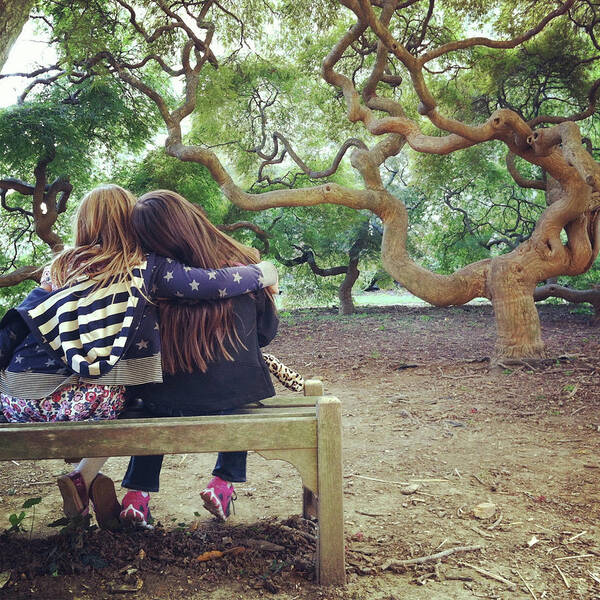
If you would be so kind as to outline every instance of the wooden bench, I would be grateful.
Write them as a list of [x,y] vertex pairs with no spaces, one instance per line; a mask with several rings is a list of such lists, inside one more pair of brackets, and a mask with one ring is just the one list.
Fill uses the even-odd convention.
[[130,419],[107,421],[16,424],[0,424],[0,461],[13,460],[59,459],[71,456],[99,457],[254,450],[266,458],[287,461],[297,468],[303,481],[303,513],[305,517],[316,516],[318,523],[317,554],[316,561],[318,582],[324,585],[345,583],[343,516],[341,422],[341,404],[337,398],[324,396],[321,381],[312,380],[305,382],[305,397],[275,397],[261,402],[259,407],[244,408],[232,415],[150,419]]

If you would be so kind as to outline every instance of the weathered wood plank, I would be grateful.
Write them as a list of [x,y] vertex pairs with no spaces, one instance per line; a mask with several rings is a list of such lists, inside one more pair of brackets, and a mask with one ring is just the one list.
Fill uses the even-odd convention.
[[315,416],[315,405],[311,406],[271,406],[267,407],[245,408],[239,409],[233,414],[238,415],[249,414],[270,416],[274,415],[279,416],[297,416],[306,415]]
[[[45,427],[54,430],[61,427],[75,428],[84,427],[98,427],[109,428],[113,427],[120,428],[124,423],[147,424],[158,424],[167,422],[171,424],[185,424],[194,421],[200,421],[209,423],[213,422],[236,418],[251,420],[266,418],[267,419],[280,416],[275,411],[267,411],[261,412],[262,408],[247,414],[242,413],[229,415],[214,415],[198,417],[177,417],[122,419],[97,421],[60,422],[44,423],[6,423],[0,424],[0,432],[11,429],[28,428],[35,428],[35,431],[40,431]],[[309,414],[316,413],[313,409]],[[294,409],[293,414],[297,414]]]
[[317,405],[318,429],[318,498],[317,507],[319,527],[319,533],[317,550],[318,556],[318,581],[324,585],[345,585],[343,510],[343,490],[341,420],[341,402],[336,398],[326,397],[320,399]]
[[258,453],[266,459],[282,460],[289,463],[295,467],[300,474],[305,489],[317,490],[318,483],[317,476],[317,448],[307,448],[305,449],[281,450],[259,450]]
[[87,456],[92,457],[189,453],[224,451],[316,448],[316,418],[309,416],[263,416],[250,414],[213,417],[198,417],[91,422],[14,425],[0,425],[0,460],[21,459],[62,458],[69,456]]
[[311,397],[322,397],[324,394],[324,390],[322,381],[314,379],[310,379],[305,381],[304,386],[304,396]]
[[248,407],[265,408],[311,407],[314,408],[318,398],[313,396],[303,397],[305,396],[299,396],[297,397],[274,397],[262,400],[256,405],[248,405]]

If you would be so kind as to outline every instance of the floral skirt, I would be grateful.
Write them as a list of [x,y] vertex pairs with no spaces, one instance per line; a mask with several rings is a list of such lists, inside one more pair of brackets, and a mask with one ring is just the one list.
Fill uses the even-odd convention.
[[21,423],[32,422],[75,421],[90,420],[106,420],[115,419],[122,410],[125,403],[125,386],[119,385],[110,386],[106,385],[97,385],[86,382],[64,385],[58,389],[51,395],[41,399],[33,400],[17,398],[0,393],[0,404],[3,414],[9,422],[17,422]]

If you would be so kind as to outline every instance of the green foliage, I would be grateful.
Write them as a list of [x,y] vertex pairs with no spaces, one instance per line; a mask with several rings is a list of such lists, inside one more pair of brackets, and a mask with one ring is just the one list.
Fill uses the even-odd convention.
[[[505,148],[495,143],[454,153],[449,156],[419,156],[411,154],[412,188],[398,190],[407,198],[407,203],[417,203],[417,209],[410,211],[412,228],[410,240],[414,251],[428,267],[447,274],[472,262],[510,251],[520,238],[530,234],[545,204],[543,192],[518,189],[504,167]],[[517,166],[524,176],[534,179],[540,176],[531,166],[525,167],[520,160]]]
[[[23,299],[37,284],[33,281],[24,281],[14,286],[2,288],[0,288],[0,318],[11,308],[19,304]],[[28,261],[24,260],[21,262],[25,263]]]
[[[146,97],[127,89],[119,82],[110,77],[95,76],[76,83],[70,83],[64,78],[59,78],[55,84],[37,88],[28,95],[24,103],[0,108],[0,178],[16,178],[35,185],[34,168],[41,159],[50,159],[47,169],[48,184],[58,177],[67,178],[75,188],[65,212],[60,215],[54,227],[55,233],[66,240],[69,235],[71,218],[78,200],[86,190],[107,179],[109,171],[125,152],[138,152],[154,134],[158,123],[158,116],[153,104]],[[41,265],[51,259],[50,249],[35,237],[33,219],[23,213],[3,211],[0,238],[0,274],[25,265]],[[32,286],[30,281],[10,289],[0,288],[0,312],[17,303]],[[16,192],[7,197],[7,205],[31,212],[31,196],[23,196]]]
[[[49,88],[21,105],[14,105],[0,110],[0,147],[3,151],[0,157],[1,172],[31,181],[33,169],[40,158],[55,154],[48,170],[50,178],[66,174],[75,185],[86,185],[97,175],[105,170],[108,162],[115,159],[120,152],[140,150],[154,132],[157,121],[156,114],[147,100],[124,93],[122,87],[112,80],[92,79],[75,86]],[[92,166],[95,162],[98,166],[96,171]]]
[[164,150],[156,149],[147,153],[141,161],[130,160],[120,165],[113,173],[113,180],[138,196],[150,191],[158,189],[166,189],[175,191],[190,201],[203,207],[210,219],[217,223],[222,221],[229,207],[217,185],[205,167],[197,163],[183,162],[175,158],[166,156]]

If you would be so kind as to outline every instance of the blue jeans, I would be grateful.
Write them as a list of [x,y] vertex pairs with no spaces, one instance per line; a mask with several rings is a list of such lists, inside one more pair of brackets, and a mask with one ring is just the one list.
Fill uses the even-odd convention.
[[[132,456],[121,485],[125,488],[149,492],[158,492],[160,473],[163,461],[163,455]],[[246,468],[247,452],[242,450],[237,452],[219,452],[212,474],[230,482],[246,482]],[[204,413],[213,415],[230,414],[236,410],[224,410],[217,413]]]

